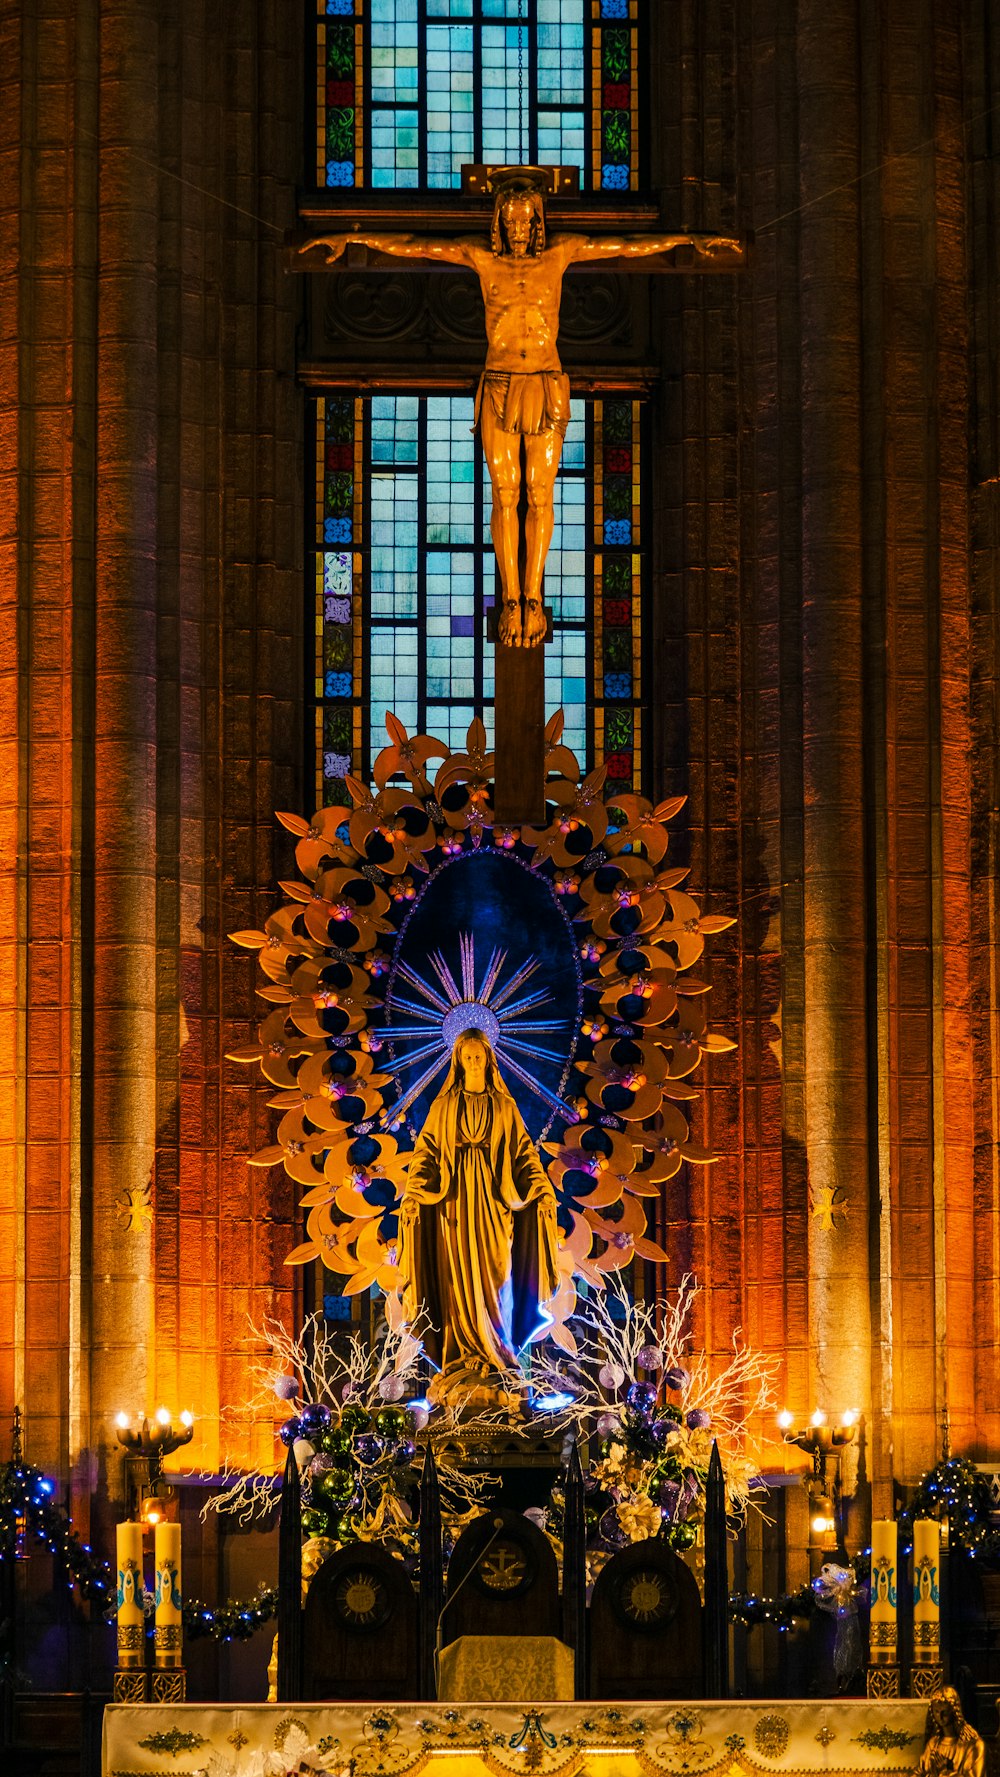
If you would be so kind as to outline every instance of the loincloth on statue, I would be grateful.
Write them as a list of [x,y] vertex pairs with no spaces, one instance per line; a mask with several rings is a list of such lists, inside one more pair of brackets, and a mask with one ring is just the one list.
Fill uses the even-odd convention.
[[568,375],[545,371],[527,373],[487,370],[482,373],[476,393],[473,430],[478,429],[484,400],[488,400],[500,428],[508,433],[532,436],[554,431],[565,437],[570,415],[570,388]]

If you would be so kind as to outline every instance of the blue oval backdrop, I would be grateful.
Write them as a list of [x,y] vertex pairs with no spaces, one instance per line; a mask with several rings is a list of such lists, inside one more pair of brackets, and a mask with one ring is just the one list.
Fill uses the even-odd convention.
[[420,1131],[429,1105],[443,1083],[455,1036],[469,1025],[482,1029],[495,1044],[502,1074],[535,1141],[570,1114],[560,1111],[578,1041],[582,1000],[578,939],[548,881],[512,854],[490,850],[466,853],[441,863],[424,884],[398,935],[386,993],[384,1035],[388,1041],[377,1062],[382,1071],[395,1074],[400,1090],[396,1103],[420,1086],[405,1115],[412,1136]]

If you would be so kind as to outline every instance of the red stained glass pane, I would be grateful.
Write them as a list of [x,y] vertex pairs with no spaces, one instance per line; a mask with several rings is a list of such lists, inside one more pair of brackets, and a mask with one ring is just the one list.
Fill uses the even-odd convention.
[[340,445],[327,445],[326,450],[325,465],[328,470],[352,470],[354,463],[354,450],[352,445],[338,444]]
[[630,105],[630,89],[628,84],[605,83],[602,90],[602,98],[603,106],[609,109],[628,110]]
[[341,80],[337,81],[328,81],[326,85],[326,99],[327,105],[332,107],[353,106],[355,99],[355,84],[353,80]]
[[604,462],[606,471],[610,473],[626,473],[631,471],[632,465],[632,451],[623,447],[606,447],[604,454]]
[[627,625],[630,621],[631,613],[630,601],[624,600],[611,600],[605,599],[603,606],[604,620],[606,625],[610,627]]
[[607,775],[609,779],[617,781],[630,781],[632,777],[632,756],[630,752],[622,752],[606,757]]

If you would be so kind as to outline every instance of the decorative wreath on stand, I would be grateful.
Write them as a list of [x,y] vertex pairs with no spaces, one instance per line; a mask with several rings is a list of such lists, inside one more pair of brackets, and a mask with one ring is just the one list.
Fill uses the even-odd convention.
[[236,943],[257,950],[267,983],[257,990],[270,1006],[255,1043],[229,1053],[233,1061],[258,1064],[277,1092],[269,1103],[281,1113],[276,1142],[253,1155],[251,1165],[281,1165],[304,1190],[307,1239],[286,1256],[292,1266],[320,1258],[350,1296],[376,1284],[386,1293],[390,1320],[402,1318],[396,1271],[397,1216],[413,1142],[461,1031],[474,1026],[488,1036],[524,1118],[547,1161],[559,1208],[561,1283],[545,1333],[570,1355],[577,1349],[570,1325],[578,1278],[597,1288],[635,1256],[663,1262],[667,1255],[647,1234],[645,1205],[686,1160],[706,1164],[717,1156],[692,1140],[685,1110],[699,1094],[689,1080],[703,1054],[731,1051],[733,1042],[707,1029],[707,983],[690,972],[703,954],[705,937],[734,923],[727,915],[704,915],[682,884],[688,870],[665,867],[669,822],[686,798],[654,804],[633,793],[604,794],[605,767],[583,776],[574,754],[563,744],[561,710],[546,725],[546,826],[505,827],[493,823],[492,762],[482,721],[474,720],[460,753],[425,735],[410,737],[393,714],[385,717],[389,741],[374,763],[374,792],[354,776],[345,780],[354,807],[324,806],[310,821],[286,812],[277,817],[295,836],[300,881],[281,883],[287,899],[260,930],[233,933]]

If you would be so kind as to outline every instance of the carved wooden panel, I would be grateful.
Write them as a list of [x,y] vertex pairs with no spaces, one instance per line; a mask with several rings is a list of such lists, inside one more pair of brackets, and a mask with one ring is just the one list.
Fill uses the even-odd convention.
[[[305,357],[312,363],[325,360],[341,363],[345,355],[368,368],[397,363],[434,365],[485,360],[486,346],[482,299],[475,278],[462,272],[428,275],[408,270],[344,270],[333,276],[321,275],[311,279],[311,320]],[[566,277],[560,313],[560,350],[565,360],[583,364],[598,361],[647,363],[650,354],[649,280],[604,271]]]
[[550,1542],[529,1519],[505,1508],[494,1508],[473,1523],[460,1537],[449,1562],[447,1596],[442,1624],[442,1642],[447,1643],[465,1635],[561,1635],[557,1562]]
[[589,1615],[590,1674],[589,1695],[596,1699],[690,1698],[704,1695],[702,1608],[697,1584],[691,1572],[659,1537],[634,1544],[612,1557],[595,1581]]
[[309,1588],[303,1612],[303,1701],[410,1700],[419,1696],[418,1635],[418,1600],[403,1563],[375,1544],[355,1544],[337,1551],[316,1571]]

